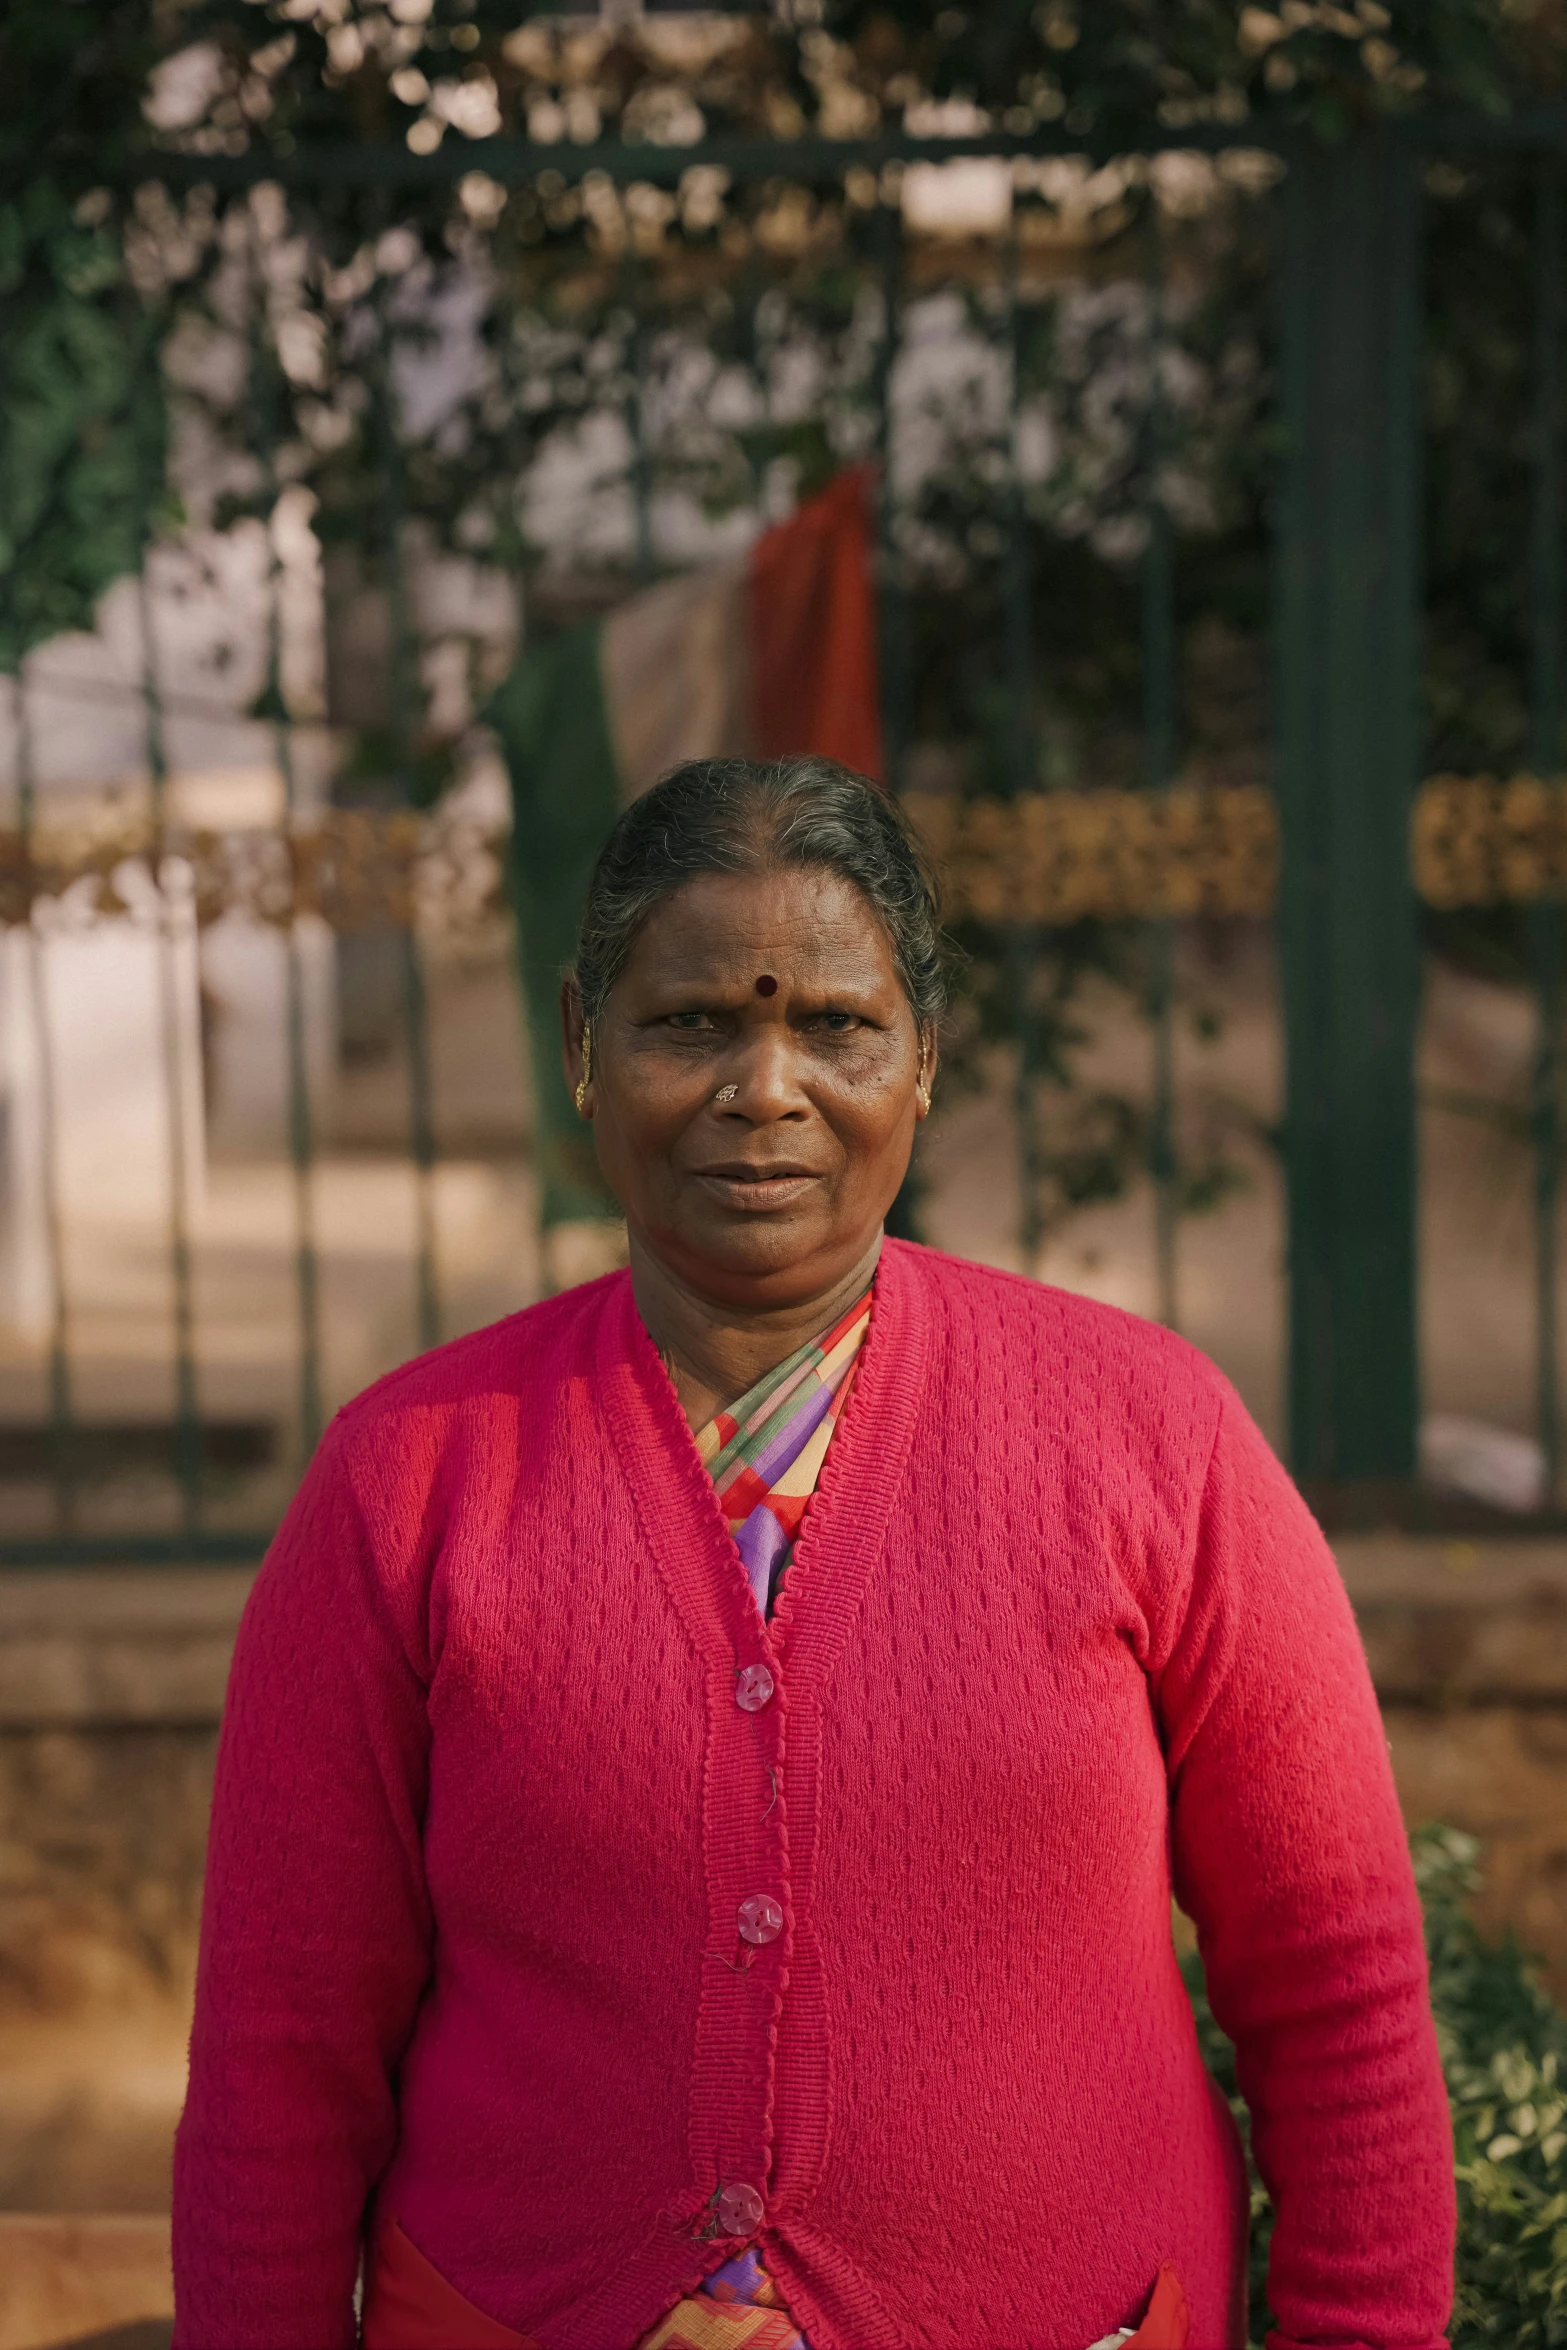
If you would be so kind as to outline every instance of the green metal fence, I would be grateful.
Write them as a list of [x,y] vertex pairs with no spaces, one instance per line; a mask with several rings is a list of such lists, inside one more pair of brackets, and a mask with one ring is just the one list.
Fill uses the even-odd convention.
[[[1512,801],[1488,786],[1418,804],[1425,864],[1410,855],[1425,748],[1422,720],[1422,191],[1432,158],[1508,152],[1533,172],[1529,468],[1527,766],[1546,780],[1561,771],[1562,122],[1395,124],[1332,149],[1297,140],[1268,150],[1243,199],[1271,273],[1272,781],[1278,815],[1277,931],[1288,1052],[1282,1150],[1288,1209],[1289,1434],[1293,1466],[1308,1486],[1381,1511],[1406,1508],[1416,1470],[1419,1414],[1415,1053],[1422,951],[1417,883],[1440,906],[1525,899],[1538,1031],[1530,1131],[1536,1178],[1536,1391],[1552,1505],[1560,1471],[1557,1298],[1561,992],[1559,793]],[[375,277],[353,312],[364,404],[339,529],[380,578],[389,656],[373,806],[308,812],[298,789],[298,717],[286,695],[280,562],[272,554],[260,714],[271,728],[283,813],[264,838],[206,838],[171,805],[163,670],[145,558],[139,599],[146,804],[119,834],[61,844],[34,782],[28,672],[15,699],[15,823],[0,865],[0,917],[24,938],[48,1295],[47,1421],[31,1433],[48,1509],[0,1536],[0,1564],[253,1556],[266,1542],[273,1503],[248,1516],[206,1401],[178,989],[188,935],[238,904],[284,942],[283,1040],[291,1207],[295,1376],[283,1467],[309,1453],[327,1407],[319,1169],[302,924],[395,940],[415,1288],[404,1352],[443,1335],[437,1087],[426,960],[442,848],[419,813],[420,647],[408,578],[413,520],[433,469],[474,467],[473,444],[444,450],[408,431],[396,353],[422,333]],[[481,172],[496,189],[678,189],[704,170],[751,200],[785,187],[830,194],[854,219],[840,262],[842,315],[869,297],[880,323],[832,395],[882,461],[882,667],[890,785],[908,791],[933,595],[901,497],[894,385],[910,303],[946,281],[984,325],[1010,391],[980,471],[989,504],[970,518],[996,635],[988,648],[992,754],[961,806],[1007,803],[1026,831],[1029,805],[1063,785],[1042,770],[1038,608],[1049,539],[1029,501],[1020,437],[1030,349],[1060,291],[1021,233],[1046,133],[1025,137],[561,148],[485,139],[422,156],[367,144],[267,165],[268,183],[356,221],[369,242],[397,227],[400,196]],[[1052,1049],[1039,1012],[1039,971],[1084,921],[1132,926],[1153,1070],[1142,1151],[1153,1197],[1159,1311],[1177,1320],[1182,1195],[1175,1043],[1178,926],[1186,914],[1257,912],[1272,872],[1244,792],[1229,817],[1199,790],[1212,841],[1188,853],[1149,845],[1135,797],[1166,808],[1184,772],[1179,634],[1192,541],[1162,488],[1185,427],[1166,399],[1164,354],[1181,336],[1170,273],[1183,265],[1144,190],[1157,146],[1127,176],[1144,291],[1124,408],[1135,420],[1119,492],[1141,552],[1106,562],[1138,610],[1137,751],[1119,782],[1127,806],[1099,817],[1124,849],[1122,878],[1063,921],[1041,849],[1033,900],[1015,886],[1018,833],[996,834],[997,913],[985,914],[984,852],[970,855],[969,922],[994,951],[998,1002],[1012,1039],[1025,1246],[1038,1240],[1038,1093]],[[74,1286],[57,1159],[58,1102],[46,964],[61,912],[86,897],[111,921],[134,899],[154,937],[168,1186],[166,1266],[173,1405],[161,1489],[145,1509],[109,1523],[89,1492],[95,1430],[78,1393]],[[245,158],[170,161],[170,189],[208,188],[240,280],[257,290],[243,319],[250,507],[267,514],[282,496],[294,397],[267,302]],[[603,305],[630,319],[626,478],[633,511],[631,581],[663,568],[655,521],[662,464],[647,407],[660,287],[630,243]],[[968,157],[1020,167],[1008,228],[913,251],[900,173]],[[151,296],[128,313],[144,559],[168,524],[163,399],[171,313]],[[786,271],[757,268],[725,296],[758,350],[764,304]],[[1223,155],[1230,133],[1181,131],[1179,149]],[[1233,830],[1251,824],[1251,865],[1235,883]],[[527,352],[500,366],[510,396],[526,391]]]

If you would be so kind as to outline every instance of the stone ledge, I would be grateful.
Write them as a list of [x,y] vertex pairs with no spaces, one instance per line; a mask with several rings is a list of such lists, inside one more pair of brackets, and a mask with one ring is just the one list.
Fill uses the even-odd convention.
[[[14,1730],[141,1726],[211,1728],[220,1717],[233,1641],[255,1570],[228,1566],[0,1572],[0,1728]],[[1567,1705],[1567,1538],[1468,1539],[1387,1534],[1340,1537],[1335,1545],[1380,1695],[1390,1704]]]
[[159,1569],[19,1570],[0,1573],[0,1729],[28,1729],[124,1726],[210,1727],[219,1721],[237,1624],[255,1574],[254,1568],[197,1567]]
[[1567,1706],[1567,1539],[1528,1537],[1476,1540],[1397,1535],[1339,1537],[1334,1547],[1356,1614],[1378,1693],[1389,1704],[1539,1706]]
[[169,2222],[165,2217],[9,2214],[0,2213],[0,2350],[85,2350],[166,2342],[173,2309]]

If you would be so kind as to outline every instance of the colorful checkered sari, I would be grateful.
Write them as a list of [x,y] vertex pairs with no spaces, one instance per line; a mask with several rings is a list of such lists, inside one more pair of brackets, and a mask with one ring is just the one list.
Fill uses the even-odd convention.
[[698,2292],[678,2303],[643,2342],[639,2350],[810,2350],[805,2338],[792,2320],[754,2248],[740,2254],[709,2275]]
[[849,1397],[860,1350],[869,1327],[872,1293],[869,1289],[826,1333],[804,1346],[768,1372],[726,1410],[716,1415],[696,1436],[697,1449],[714,1482],[761,1613],[768,1617],[834,1431]]

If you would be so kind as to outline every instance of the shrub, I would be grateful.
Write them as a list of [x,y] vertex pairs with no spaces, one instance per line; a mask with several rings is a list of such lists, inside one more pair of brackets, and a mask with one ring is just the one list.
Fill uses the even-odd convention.
[[[1490,1944],[1468,1917],[1463,1900],[1478,1882],[1476,1840],[1451,1829],[1433,1825],[1417,1831],[1411,1846],[1425,1914],[1433,2006],[1453,2120],[1459,2220],[1452,2349],[1560,2350],[1567,2342],[1567,2019],[1542,1990],[1512,1935]],[[1272,2206],[1251,2162],[1247,2114],[1236,2085],[1232,2047],[1207,2008],[1200,1959],[1183,1960],[1205,2061],[1228,2099],[1241,2131],[1251,2179],[1250,2338],[1260,2345],[1271,2322],[1265,2290]]]

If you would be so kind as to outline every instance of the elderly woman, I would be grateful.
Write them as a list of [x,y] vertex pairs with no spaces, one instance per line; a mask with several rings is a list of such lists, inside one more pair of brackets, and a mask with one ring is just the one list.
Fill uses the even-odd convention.
[[1414,1893],[1374,1698],[1332,1558],[1226,1381],[1181,1340],[1119,1311],[882,1237],[934,1076],[944,974],[933,894],[892,804],[841,768],[803,760],[684,767],[625,812],[597,862],[563,1011],[569,1079],[627,1223],[630,1266],[407,1365],[336,1419],[261,1573],[239,1638],[218,1773],[189,2101],[178,2144],[175,2253],[181,2350],[332,2350],[354,2342],[360,2276],[367,2350],[708,2350],[1080,2350],[1119,2342],[1219,2350],[1242,2343],[1247,2194],[1236,2136],[1204,2073],[1171,1941],[1171,1891],[1196,1923],[1216,2013],[1232,2037],[1277,2218],[1270,2284],[1276,2344],[1433,2350],[1449,2307],[1452,2163]]

